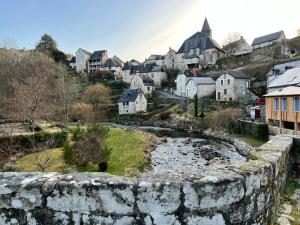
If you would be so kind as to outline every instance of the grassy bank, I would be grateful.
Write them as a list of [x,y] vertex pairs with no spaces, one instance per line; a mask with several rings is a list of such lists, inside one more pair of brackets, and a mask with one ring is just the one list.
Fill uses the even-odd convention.
[[267,142],[266,140],[258,139],[258,138],[253,136],[249,136],[237,134],[233,134],[233,137],[245,142],[250,145],[254,147],[259,147]]
[[[116,128],[110,128],[109,134],[105,144],[107,148],[112,152],[108,164],[108,170],[107,172],[113,175],[126,176],[133,176],[143,172],[147,164],[144,153],[151,145],[150,139],[143,134],[139,132]],[[39,164],[45,164],[47,161],[45,172],[57,172],[61,173],[66,172],[96,172],[98,169],[97,165],[91,165],[85,168],[75,168],[65,164],[63,157],[63,151],[61,148],[57,148],[46,151],[27,155],[17,161],[17,166],[20,171],[24,172],[41,171]]]

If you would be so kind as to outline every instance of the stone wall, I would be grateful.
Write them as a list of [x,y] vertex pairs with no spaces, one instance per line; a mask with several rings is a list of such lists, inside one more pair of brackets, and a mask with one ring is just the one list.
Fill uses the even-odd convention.
[[136,224],[147,225],[226,225],[233,224],[240,225],[245,224],[267,225],[273,221],[276,207],[280,193],[285,184],[288,168],[289,154],[294,138],[282,136],[277,136],[251,154],[251,159],[244,164],[239,169],[231,168],[214,171],[189,171],[185,174],[164,173],[145,175],[138,178],[132,178],[116,177],[101,173],[66,174],[62,175],[51,173],[0,173],[0,225],[22,225],[26,224],[35,225],[98,225],[103,224],[126,225]]

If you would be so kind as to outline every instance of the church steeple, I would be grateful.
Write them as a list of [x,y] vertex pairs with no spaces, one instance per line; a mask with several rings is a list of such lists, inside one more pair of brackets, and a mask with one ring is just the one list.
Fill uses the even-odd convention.
[[212,32],[208,22],[207,18],[205,18],[201,32],[202,33],[206,35],[211,37],[212,36]]

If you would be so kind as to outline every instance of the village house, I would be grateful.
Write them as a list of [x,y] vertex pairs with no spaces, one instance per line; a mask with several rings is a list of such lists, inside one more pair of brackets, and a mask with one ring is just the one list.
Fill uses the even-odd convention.
[[111,58],[107,59],[105,63],[100,68],[100,70],[109,71],[110,71],[115,74],[115,79],[122,79],[122,69],[124,65],[124,63],[119,57],[115,56],[112,57],[114,58]]
[[298,61],[287,62],[289,63],[278,64],[273,67],[269,72],[267,75],[267,81],[268,85],[275,79],[277,78],[286,72],[287,70],[295,68],[299,68],[300,66],[300,60],[296,60]]
[[131,84],[131,81],[134,75],[131,74],[133,73],[131,73],[134,67],[139,66],[137,65],[141,65],[142,64],[138,61],[134,59],[133,59],[129,61],[128,61],[125,63],[121,72],[121,74],[123,82]]
[[217,101],[237,101],[235,100],[244,101],[253,100],[257,97],[249,90],[250,86],[250,77],[243,72],[241,71],[230,71],[224,73],[220,75],[216,81],[216,97]]
[[147,99],[146,99],[144,94],[143,93],[140,89],[131,89],[129,90],[125,90],[121,96],[118,101],[119,115],[126,115],[135,114],[139,112],[146,112],[147,110]]
[[268,84],[268,93],[270,93],[284,88],[290,86],[296,86],[300,84],[300,67],[296,68],[289,69],[285,72],[274,79]]
[[162,80],[163,81],[167,79],[167,74],[164,67],[153,65],[155,64],[140,64],[142,65],[132,66],[130,74],[132,78],[136,75],[141,76],[143,75],[148,77],[152,79],[154,82],[155,87],[161,87]]
[[155,89],[154,81],[152,79],[147,76],[143,75],[135,75],[132,80],[131,83],[130,89],[141,89],[146,96],[152,95],[152,94]]
[[300,127],[300,109],[299,105],[300,93],[300,86],[290,86],[270,93],[265,95],[266,99],[266,121],[270,127],[277,127],[278,130],[277,133],[286,133],[285,129],[289,130],[293,130],[295,135],[297,133],[299,136]]
[[86,72],[87,70],[87,62],[91,56],[92,54],[88,51],[81,48],[79,48],[75,54],[76,60],[75,58],[76,66],[76,71],[79,72]]
[[92,55],[90,57],[87,62],[87,69],[89,74],[95,74],[97,70],[100,70],[101,68],[107,60],[108,59],[108,55],[107,50],[100,50],[98,51],[94,51]]
[[205,76],[201,76],[203,77],[191,77],[186,84],[186,92],[185,96],[191,99],[197,94],[198,98],[202,98],[203,97],[208,96],[215,93],[216,89],[216,83],[211,77]]
[[186,97],[186,85],[189,80],[192,77],[190,77],[186,74],[184,73],[182,73],[178,75],[176,79],[176,95],[183,97]]
[[252,48],[251,47],[243,37],[242,35],[240,38],[240,39],[230,43],[224,46],[223,49],[225,52],[226,56],[241,56],[249,54],[252,52]]
[[273,44],[277,42],[280,42],[286,40],[286,37],[284,31],[281,31],[274,33],[259,37],[254,39],[254,40],[251,46],[252,46],[253,49],[256,49],[268,46]]
[[161,55],[157,55],[153,54],[147,59],[146,59],[144,63],[147,64],[154,64],[158,66],[164,66],[164,62],[165,56]]

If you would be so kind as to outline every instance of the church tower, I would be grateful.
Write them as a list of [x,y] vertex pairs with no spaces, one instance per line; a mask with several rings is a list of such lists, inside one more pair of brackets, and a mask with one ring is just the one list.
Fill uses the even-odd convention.
[[201,32],[201,33],[205,35],[205,36],[212,37],[212,32],[208,22],[207,18],[205,18]]

